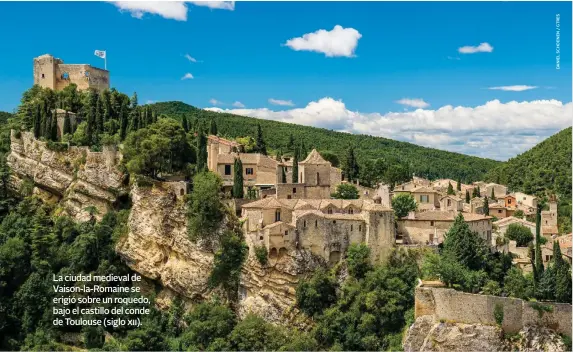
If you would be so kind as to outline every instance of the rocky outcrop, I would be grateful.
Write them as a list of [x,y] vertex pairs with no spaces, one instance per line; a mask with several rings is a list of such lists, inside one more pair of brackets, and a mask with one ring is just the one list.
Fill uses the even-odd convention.
[[94,206],[97,210],[96,217],[101,218],[110,208],[119,195],[127,190],[123,183],[125,175],[118,167],[122,155],[113,147],[104,147],[104,152],[92,152],[86,147],[69,147],[53,151],[45,142],[35,139],[31,132],[21,132],[11,131],[11,151],[7,158],[7,162],[13,172],[11,180],[11,186],[18,191],[26,180],[33,181],[34,193],[45,199],[53,201],[59,201],[65,213],[81,221],[88,219],[90,215],[86,208]]
[[[189,240],[187,232],[186,209],[183,197],[177,195],[173,188],[164,183],[157,182],[151,187],[140,187],[136,185],[131,190],[132,208],[128,224],[129,231],[118,243],[116,249],[132,269],[192,301],[198,301],[208,298],[212,293],[207,285],[213,262],[213,253]],[[302,327],[308,324],[304,316],[294,309],[295,289],[300,277],[313,270],[322,263],[317,257],[305,251],[286,254],[269,264],[262,266],[255,257],[253,249],[251,245],[250,253],[243,267],[239,292],[239,299],[236,306],[240,317],[244,317],[251,311],[271,322],[290,322]]]
[[512,335],[504,334],[503,330],[496,326],[477,324],[469,324],[449,322],[435,322],[432,316],[427,315],[417,318],[408,331],[403,342],[404,352],[411,352],[450,351],[454,352],[477,351],[509,351],[536,352],[540,351],[565,352],[566,348],[560,337],[556,332],[544,327],[536,326],[526,326],[519,333]]

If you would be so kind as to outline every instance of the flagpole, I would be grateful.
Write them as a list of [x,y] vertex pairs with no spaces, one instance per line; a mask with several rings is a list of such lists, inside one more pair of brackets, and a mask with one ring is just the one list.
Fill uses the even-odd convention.
[[107,51],[106,51],[104,59],[104,69],[107,70]]

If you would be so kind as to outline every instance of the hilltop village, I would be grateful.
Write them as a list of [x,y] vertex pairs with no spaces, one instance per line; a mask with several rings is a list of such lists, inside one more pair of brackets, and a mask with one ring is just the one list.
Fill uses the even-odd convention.
[[[495,350],[518,344],[504,335],[521,334],[524,346],[533,341],[534,348],[561,351],[571,332],[571,234],[559,230],[557,197],[549,192],[542,198],[520,192],[500,183],[423,178],[404,167],[396,180],[363,182],[352,147],[342,163],[331,151],[305,147],[291,136],[286,150],[267,148],[262,124],[238,136],[218,132],[217,115],[186,116],[169,111],[161,113],[109,87],[109,72],[86,65],[67,64],[49,54],[34,59],[34,86],[24,93],[19,111],[7,125],[5,165],[0,165],[5,199],[19,206],[7,211],[0,228],[14,238],[31,232],[30,268],[21,271],[35,279],[60,273],[113,274],[118,270],[134,271],[146,278],[147,291],[153,294],[157,311],[138,331],[121,334],[99,331],[89,331],[103,341],[93,346],[121,350],[169,350],[207,350],[322,350],[336,347],[345,350],[403,349],[407,351],[446,350]],[[210,340],[199,339],[196,331],[181,335],[185,329],[202,329],[214,321],[230,326]],[[19,345],[55,350],[39,337],[25,345],[17,318],[10,336],[19,336]],[[245,325],[265,335],[251,345],[243,341]],[[23,279],[5,292],[17,298],[28,282]],[[31,326],[40,326],[40,314],[16,311],[20,315],[38,314]],[[298,344],[286,345],[284,341],[302,336]],[[268,348],[270,334],[281,336]],[[89,343],[76,340],[69,344],[84,347]],[[13,236],[12,228],[26,228]],[[9,199],[7,189],[19,196]],[[139,336],[156,336],[147,342]],[[16,240],[26,243],[28,234]],[[389,163],[387,169],[402,167]]]

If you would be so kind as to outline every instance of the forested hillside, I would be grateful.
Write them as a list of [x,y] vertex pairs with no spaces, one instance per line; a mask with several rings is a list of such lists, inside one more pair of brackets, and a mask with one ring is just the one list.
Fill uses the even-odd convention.
[[501,164],[497,161],[448,152],[384,138],[364,135],[357,135],[332,131],[325,129],[241,116],[225,113],[220,113],[203,110],[181,102],[172,101],[152,104],[152,109],[158,113],[181,119],[185,115],[187,119],[215,120],[218,128],[219,135],[232,138],[250,136],[255,137],[258,123],[262,128],[267,146],[272,149],[286,151],[289,143],[290,135],[294,137],[296,143],[304,143],[307,150],[315,148],[322,152],[333,152],[342,162],[350,145],[354,146],[358,162],[362,164],[367,161],[382,158],[389,160],[397,159],[401,162],[409,164],[410,171],[418,175],[432,179],[443,178],[461,179],[465,182],[480,180],[488,170]]
[[572,159],[572,128],[569,127],[550,137],[526,152],[511,159],[488,172],[486,179],[508,185],[511,191],[521,191],[525,193],[545,197],[554,193],[559,197],[559,214],[560,228],[565,232],[571,232],[571,219]]

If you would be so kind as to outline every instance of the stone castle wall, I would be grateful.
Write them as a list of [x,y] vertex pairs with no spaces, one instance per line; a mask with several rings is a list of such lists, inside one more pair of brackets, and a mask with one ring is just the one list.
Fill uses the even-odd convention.
[[85,64],[66,64],[61,60],[49,55],[43,55],[34,59],[33,68],[33,73],[34,83],[46,88],[49,88],[57,91],[62,90],[67,86],[73,83],[76,84],[79,90],[83,90],[91,88],[99,90],[109,89],[109,71],[101,69]]
[[494,314],[496,305],[503,306],[504,317],[502,324],[503,330],[510,333],[517,333],[524,327],[530,325],[541,325],[546,326],[558,332],[571,336],[572,308],[570,304],[541,302],[537,304],[552,306],[552,311],[541,313],[533,307],[536,303],[514,298],[464,293],[452,289],[425,287],[417,287],[415,295],[415,317],[427,316],[433,316],[435,321],[444,320],[450,322],[470,324],[496,325]]

